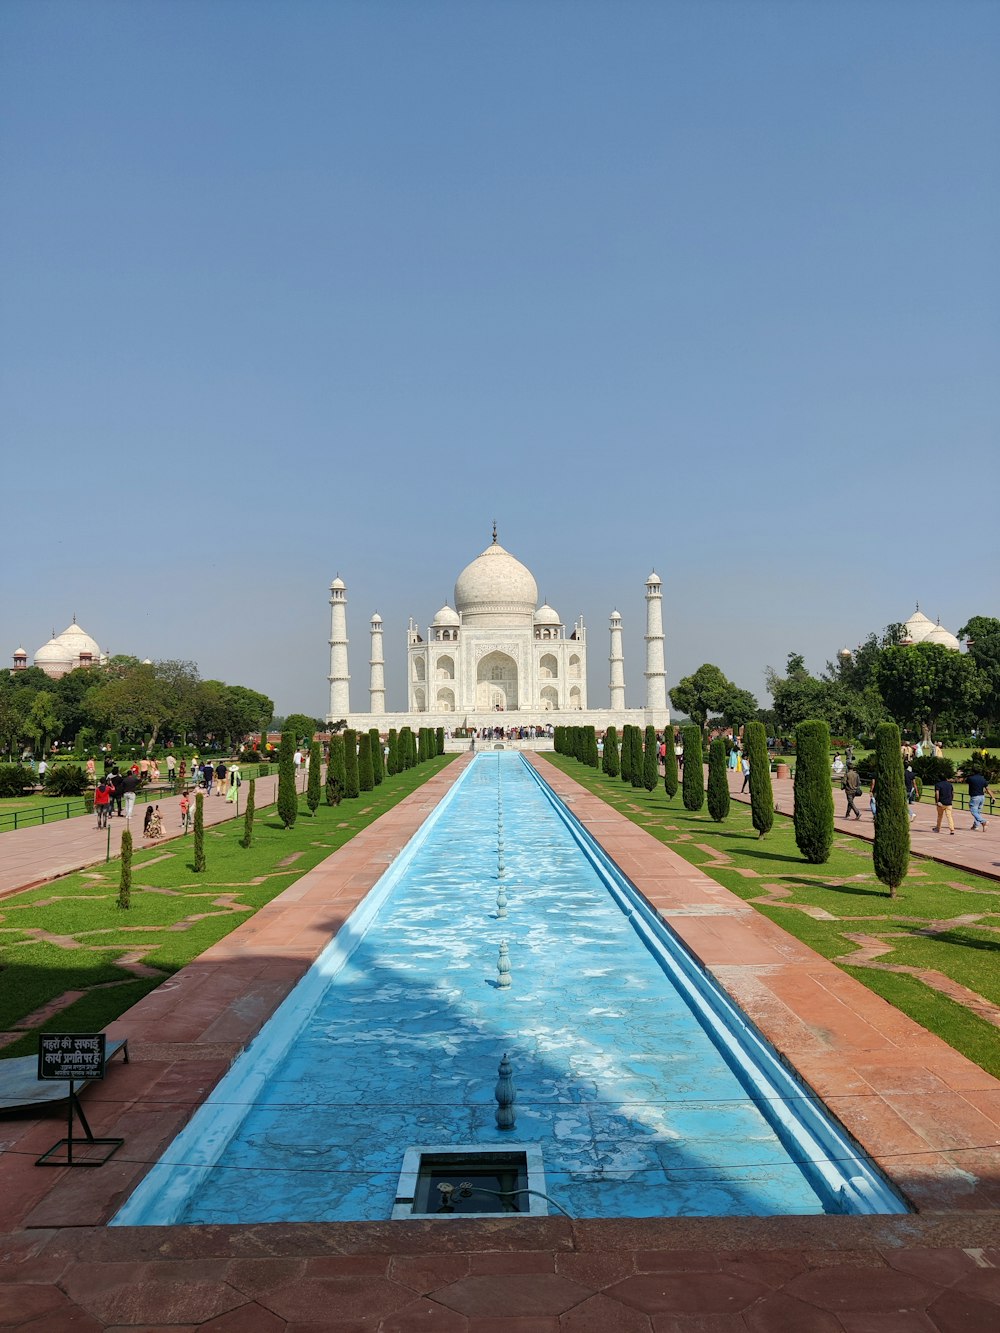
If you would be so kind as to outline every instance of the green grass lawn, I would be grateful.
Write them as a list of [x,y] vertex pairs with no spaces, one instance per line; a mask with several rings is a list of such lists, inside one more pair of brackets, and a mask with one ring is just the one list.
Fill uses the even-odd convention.
[[566,756],[546,755],[555,765],[770,919],[871,988],[992,1074],[1000,1076],[1000,1033],[996,1027],[913,974],[853,965],[859,946],[850,935],[873,936],[888,947],[876,963],[939,973],[1000,1007],[1000,883],[920,857],[911,857],[909,876],[894,900],[874,876],[870,843],[837,832],[830,861],[821,866],[806,864],[797,849],[790,817],[776,815],[773,831],[760,841],[751,823],[749,806],[733,801],[728,819],[717,825],[705,810],[695,813],[684,810],[680,793],[669,802],[661,784],[653,793],[634,789]]
[[[452,760],[450,754],[430,760],[335,808],[321,804],[313,819],[302,796],[299,817],[290,831],[283,828],[272,805],[257,811],[252,848],[242,849],[243,817],[205,829],[207,869],[203,874],[192,873],[193,836],[136,852],[130,911],[117,908],[120,861],[58,879],[45,886],[0,901],[0,1032],[22,1034],[0,1049],[0,1058],[35,1053],[39,1031],[97,1031],[224,936]],[[86,993],[40,1025],[25,1023],[29,1016],[66,993],[79,990]],[[138,975],[127,966],[131,956],[142,970],[155,969],[154,975]]]

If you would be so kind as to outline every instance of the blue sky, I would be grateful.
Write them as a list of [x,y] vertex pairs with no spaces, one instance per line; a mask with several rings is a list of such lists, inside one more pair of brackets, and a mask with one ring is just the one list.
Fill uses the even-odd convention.
[[425,626],[498,521],[501,542],[524,562],[567,623],[584,613],[589,628],[590,704],[607,704],[608,614],[624,615],[628,703],[642,704],[643,582],[652,567],[663,577],[669,682],[711,660],[762,698],[764,667],[801,650],[811,668],[919,605],[954,631],[973,613],[998,614],[996,511],[1000,406],[1000,5],[975,1],[646,3],[233,0],[116,3],[9,0],[0,10],[0,282],[0,486],[7,533],[0,570],[0,655],[37,647],[74,615],[110,651],[196,659],[203,673],[267,691],[279,710],[326,711],[328,584],[337,572],[348,582],[353,708],[367,708],[368,619],[376,608],[385,620],[389,706],[402,708],[406,618]]

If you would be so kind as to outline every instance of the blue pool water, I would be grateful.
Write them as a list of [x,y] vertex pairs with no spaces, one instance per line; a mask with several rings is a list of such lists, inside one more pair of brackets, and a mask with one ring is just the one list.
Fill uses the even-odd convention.
[[[304,1220],[383,1220],[391,1217],[404,1153],[412,1145],[540,1146],[545,1194],[572,1215],[583,1217],[806,1214],[827,1211],[905,1211],[904,1206],[639,898],[519,755],[504,753],[478,756],[407,849],[115,1218],[116,1225]],[[516,1128],[502,1133],[495,1122],[497,1066],[507,1051],[517,1084]],[[502,821],[508,918],[498,919],[498,810]],[[500,989],[496,966],[500,941],[508,941],[512,985]]]

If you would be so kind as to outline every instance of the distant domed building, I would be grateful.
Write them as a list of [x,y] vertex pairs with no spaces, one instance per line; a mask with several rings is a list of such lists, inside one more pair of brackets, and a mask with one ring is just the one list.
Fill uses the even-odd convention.
[[925,642],[944,646],[954,651],[960,651],[961,646],[957,637],[942,626],[939,619],[936,623],[932,621],[921,612],[918,603],[915,611],[903,625],[901,643],[906,646]]
[[653,572],[646,581],[646,700],[643,708],[626,709],[621,617],[614,611],[610,624],[610,708],[590,709],[587,696],[587,633],[581,616],[568,634],[558,611],[545,600],[539,605],[537,582],[529,569],[499,543],[494,526],[493,542],[461,571],[454,586],[454,607],[446,603],[435,615],[424,637],[411,619],[407,633],[407,713],[386,713],[382,619],[377,613],[370,619],[370,710],[366,715],[350,711],[345,583],[338,577],[330,585],[331,637],[329,722],[347,718],[352,726],[390,728],[406,725],[480,728],[493,725],[590,724],[600,728],[627,723],[664,727],[669,722],[664,661],[661,579]]
[[[58,636],[54,632],[51,638],[35,652],[33,664],[53,679],[57,679],[77,668],[106,664],[108,657],[93,638],[78,624],[74,615],[71,625]],[[28,655],[22,646],[13,653],[13,671],[25,670],[28,665]]]

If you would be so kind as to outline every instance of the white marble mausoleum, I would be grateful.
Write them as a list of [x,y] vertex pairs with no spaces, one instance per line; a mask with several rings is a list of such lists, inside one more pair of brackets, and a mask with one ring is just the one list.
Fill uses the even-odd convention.
[[345,583],[338,577],[331,583],[330,688],[329,723],[344,719],[357,728],[419,726],[467,727],[581,724],[603,728],[628,722],[662,728],[669,722],[665,671],[661,579],[653,572],[646,581],[646,695],[644,707],[626,708],[621,616],[614,610],[610,616],[609,698],[607,707],[590,707],[587,683],[587,632],[581,616],[569,631],[554,607],[538,603],[537,583],[531,572],[498,542],[495,529],[492,544],[463,569],[455,583],[454,606],[444,605],[423,634],[411,619],[407,632],[407,712],[386,712],[382,620],[376,612],[370,619],[369,711],[351,711]]

